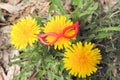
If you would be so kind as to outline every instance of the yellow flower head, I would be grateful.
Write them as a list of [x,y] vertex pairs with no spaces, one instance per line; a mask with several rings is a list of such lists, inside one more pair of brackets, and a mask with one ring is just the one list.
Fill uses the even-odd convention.
[[[63,31],[63,29],[67,27],[68,26],[70,26],[74,23],[70,20],[67,20],[65,16],[56,16],[54,17],[46,24],[45,25],[44,29],[43,27],[43,32],[46,33],[53,32],[59,34]],[[62,37],[60,38],[59,38],[57,42],[54,43],[54,48],[57,49],[58,47],[59,50],[67,47],[70,45],[71,45],[70,39]],[[56,38],[52,36],[48,36],[47,38],[46,36],[46,41],[49,42],[53,41],[53,40]],[[72,30],[70,31],[68,31],[64,34],[71,35],[76,31]],[[76,38],[71,38],[74,39]]]
[[26,48],[27,44],[28,45],[32,46],[34,42],[38,40],[36,34],[38,34],[40,31],[40,29],[38,25],[37,24],[36,20],[31,18],[32,17],[27,17],[29,18],[24,18],[20,20],[15,24],[13,25],[11,30],[10,35],[11,44],[13,44],[15,48],[22,50],[22,49]]
[[64,64],[64,68],[67,70],[69,70],[69,74],[80,77],[85,78],[87,77],[85,76],[90,76],[92,73],[97,71],[97,64],[99,64],[102,58],[100,52],[101,51],[97,48],[94,48],[94,44],[85,42],[85,43],[83,46],[81,42],[76,43],[78,44],[73,44],[71,45],[73,46],[68,49],[66,49],[66,52],[65,52],[63,60]]

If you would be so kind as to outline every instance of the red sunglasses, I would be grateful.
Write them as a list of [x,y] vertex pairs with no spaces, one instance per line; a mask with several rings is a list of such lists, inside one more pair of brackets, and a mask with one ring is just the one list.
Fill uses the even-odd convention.
[[[38,38],[41,42],[42,43],[46,45],[51,45],[55,43],[60,37],[69,38],[67,39],[73,38],[77,35],[79,27],[79,22],[76,22],[76,23],[63,29],[62,33],[58,34],[53,32],[49,32],[44,34],[38,34],[37,36]],[[56,38],[51,42],[46,42],[45,38],[48,36],[52,36]],[[75,30],[75,33],[71,35],[66,35],[65,33],[70,30]]]

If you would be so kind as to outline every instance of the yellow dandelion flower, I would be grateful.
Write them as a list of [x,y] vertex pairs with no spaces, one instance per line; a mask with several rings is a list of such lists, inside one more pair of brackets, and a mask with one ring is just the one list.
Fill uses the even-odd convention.
[[[74,23],[70,20],[67,20],[65,16],[57,16],[53,17],[48,23],[46,23],[44,28],[43,29],[44,33],[54,32],[55,33],[60,34],[63,30],[65,28],[68,26],[70,26]],[[57,49],[58,47],[59,50],[67,47],[70,45],[71,45],[70,39],[62,37],[58,39],[57,42],[54,43],[54,48]],[[56,38],[52,36],[48,36],[47,38],[46,36],[46,41],[49,42],[53,41],[53,40]],[[64,34],[71,35],[76,31],[74,30],[70,30],[72,31],[68,31]],[[71,38],[74,39],[76,38]]]
[[73,46],[68,49],[66,49],[66,52],[65,52],[63,60],[64,64],[64,68],[67,70],[69,70],[69,74],[80,77],[85,78],[87,77],[85,76],[90,76],[92,73],[97,71],[97,64],[100,64],[100,62],[102,58],[100,52],[101,51],[97,48],[94,48],[94,44],[90,42],[89,43],[85,42],[85,43],[83,46],[81,42],[76,43],[78,44],[73,44],[71,45]]
[[15,48],[22,50],[23,49],[27,47],[27,45],[33,46],[33,43],[38,40],[36,34],[38,34],[40,31],[40,29],[38,25],[37,24],[36,20],[31,18],[32,17],[27,17],[29,18],[24,18],[20,20],[15,24],[11,26],[11,30],[10,35],[11,44],[13,44]]

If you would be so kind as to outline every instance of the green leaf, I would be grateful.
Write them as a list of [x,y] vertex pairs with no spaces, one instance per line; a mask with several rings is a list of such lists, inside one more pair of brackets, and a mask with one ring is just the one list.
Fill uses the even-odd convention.
[[71,17],[75,20],[79,18],[80,12],[79,8],[77,8],[71,13]]
[[41,55],[39,55],[36,53],[32,53],[32,55],[30,57],[31,61],[36,61],[37,62],[41,59]]
[[[91,20],[92,16],[92,15],[98,7],[98,3],[94,3],[94,4],[91,2],[86,2],[86,5],[84,5],[81,7],[78,6],[74,8],[76,9],[71,13],[72,18],[76,20],[78,18],[85,16],[86,18],[85,19],[88,17],[89,21]],[[74,3],[75,4],[76,3],[77,5],[77,1],[75,0]],[[80,1],[81,0],[79,0],[79,1]],[[79,5],[79,2],[78,3]],[[88,16],[86,16],[86,15],[87,15]]]
[[55,80],[64,80],[64,78],[56,75],[53,76],[55,76]]
[[52,71],[48,71],[48,76],[49,80],[54,80],[55,78],[54,73]]
[[18,55],[18,58],[25,58],[30,56],[30,53],[28,52],[24,52],[26,53],[22,53],[19,57]]
[[46,63],[44,67],[45,69],[49,69],[51,65],[51,63]]
[[13,76],[13,80],[19,80],[20,78],[20,76],[18,75],[14,77]]
[[111,27],[99,28],[95,30],[96,32],[99,31],[120,31],[120,26],[118,26],[114,27],[116,26],[112,27],[114,26]]
[[60,0],[50,0],[53,4],[52,3],[52,7],[54,3],[55,6],[56,4],[57,8],[62,15],[67,15],[64,9],[63,8],[63,7],[60,2]]
[[107,53],[111,52],[116,51],[116,48],[109,47],[111,48],[106,48],[106,52],[109,52]]
[[21,80],[27,80],[27,78],[28,72],[24,70],[25,71],[22,71],[20,72]]
[[45,61],[49,62],[53,61],[53,56],[49,55],[51,56],[48,55],[48,57],[47,55]]
[[85,0],[85,2],[93,2],[93,0]]
[[98,3],[93,4],[95,5],[91,5],[90,8],[89,6],[87,10],[89,11],[93,11],[97,9],[98,7]]
[[24,66],[24,65],[21,60],[16,60],[18,61],[11,62],[10,61],[8,65],[11,66],[14,64],[16,64],[20,66]]
[[61,71],[61,73],[64,69],[64,63],[61,61],[59,66]]
[[72,4],[75,5],[77,5],[79,7],[83,7],[83,0],[73,0]]
[[43,77],[45,75],[46,71],[44,70],[39,70],[38,73],[39,78]]
[[57,52],[56,55],[58,57],[63,57],[63,53],[59,52]]
[[35,18],[35,20],[36,20],[38,25],[40,25],[41,21],[42,23],[43,18],[39,16],[33,15],[35,14],[31,14],[29,15],[33,18]]
[[98,33],[98,35],[96,35],[95,39],[101,39],[105,38],[109,36],[112,36],[112,33],[102,32],[103,33]]
[[112,65],[108,65],[108,69],[106,73],[109,74],[112,70],[116,68],[116,66]]
[[49,12],[48,10],[49,14],[52,10],[55,10],[55,5],[53,4],[51,4],[49,8]]
[[81,12],[79,16],[80,17],[84,16],[85,15],[89,15],[93,13],[98,7],[98,3],[96,3],[93,5],[88,6],[88,8],[84,11]]
[[0,11],[0,18],[4,17],[3,16],[3,14],[1,10]]

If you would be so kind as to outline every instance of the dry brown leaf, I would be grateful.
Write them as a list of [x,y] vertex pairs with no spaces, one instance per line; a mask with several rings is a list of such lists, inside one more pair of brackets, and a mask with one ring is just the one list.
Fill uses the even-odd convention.
[[102,8],[103,6],[103,11],[106,12],[108,11],[108,4],[110,6],[114,6],[112,5],[116,4],[116,0],[100,0],[101,2]]
[[19,11],[19,7],[11,5],[12,4],[4,3],[0,3],[0,8],[5,10],[9,12],[10,13],[17,13],[15,12]]
[[[13,64],[13,65],[9,67],[7,74],[7,80],[12,80],[14,76],[19,74],[20,70],[20,66],[16,65],[18,64]],[[12,60],[13,57],[15,56],[19,56],[19,51],[17,50],[11,50],[9,58],[10,58],[10,62],[13,62],[19,60],[19,58],[17,59]]]
[[6,75],[3,68],[2,67],[1,65],[0,68],[0,80],[6,80],[6,78],[7,80]]
[[11,59],[15,56],[14,55],[18,56],[19,55],[19,51],[17,50],[9,50],[9,48],[5,48],[6,46],[10,44],[9,40],[10,26],[7,26],[0,28],[0,32],[3,33],[1,35],[2,39],[0,39],[2,43],[1,46],[4,46],[2,47],[0,47],[1,48],[3,49],[3,52],[2,50],[0,54],[2,54],[1,57],[2,55],[1,60],[0,62],[4,65],[1,66],[4,67],[5,71],[4,70],[1,72],[6,72],[7,74],[8,75],[2,74],[0,72],[0,77],[2,78],[3,76],[4,80],[12,80],[15,75],[19,74],[20,70],[20,66],[16,65],[18,64],[13,64],[12,66],[8,66],[8,63],[14,61],[18,60],[20,59],[13,60]]
[[9,3],[13,5],[15,5],[19,3],[19,2],[23,0],[7,0],[8,2]]
[[[117,75],[117,68],[114,68],[112,71],[114,76],[116,77]],[[114,61],[113,66],[116,66],[117,61],[117,57],[113,60],[113,63]]]
[[11,27],[10,29],[10,26],[5,26],[3,27],[2,27],[0,31],[3,33],[1,35],[2,39],[1,37],[2,45],[0,46],[5,46],[6,46],[6,47],[6,48],[4,47],[4,49],[8,49],[7,48],[8,45],[9,47],[10,44],[9,35]]
[[16,64],[12,65],[11,67],[9,67],[6,78],[8,78],[5,80],[12,80],[14,76],[19,74],[20,70],[20,67],[17,65]]
[[9,17],[8,20],[9,22],[14,23],[15,23],[17,18],[19,18],[19,14],[13,14],[14,16]]
[[3,55],[1,49],[0,52],[0,61],[2,59]]

